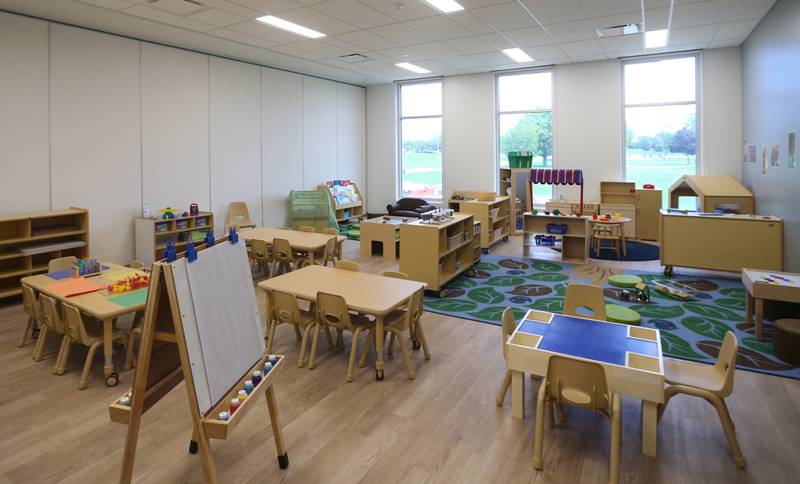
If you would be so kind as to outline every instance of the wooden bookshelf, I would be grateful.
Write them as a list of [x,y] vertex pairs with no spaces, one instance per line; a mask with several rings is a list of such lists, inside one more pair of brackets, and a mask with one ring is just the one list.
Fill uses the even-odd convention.
[[21,294],[22,290],[20,280],[24,277],[47,272],[49,260],[56,258],[70,256],[81,258],[89,257],[88,211],[80,208],[71,208],[66,210],[36,212],[0,217],[0,299]]
[[214,228],[213,213],[200,211],[196,216],[177,217],[172,219],[153,219],[137,218],[135,222],[135,248],[136,258],[148,265],[163,258],[168,242],[172,241],[179,253],[194,236],[195,243],[202,243],[208,231]]
[[[561,260],[569,263],[586,264],[589,260],[589,253],[590,237],[588,220],[582,217],[525,213],[524,218],[523,251],[523,257],[533,258],[533,248],[537,247],[535,243],[535,236],[540,234],[545,235],[551,235],[561,239]],[[547,224],[563,224],[567,226],[566,234],[550,234],[547,230]]]
[[427,290],[435,291],[443,296],[442,288],[446,283],[460,274],[471,269],[479,255],[476,251],[476,245],[474,233],[475,224],[473,215],[457,213],[453,219],[440,223],[428,223],[421,220],[400,225],[400,271],[408,274],[409,279],[427,283]]
[[318,191],[323,191],[328,194],[329,201],[334,212],[337,222],[341,223],[353,220],[358,221],[366,215],[364,208],[363,197],[361,191],[356,183],[348,183],[345,187],[352,187],[352,189],[348,189],[349,197],[353,200],[343,203],[337,202],[334,193],[336,186],[343,186],[341,185],[332,185],[329,183],[318,187]]
[[480,222],[481,226],[480,241],[480,246],[484,253],[488,253],[489,249],[495,244],[501,241],[507,241],[511,231],[512,221],[512,217],[511,198],[507,196],[498,196],[492,201],[470,200],[460,201],[459,211],[463,213],[472,214],[476,221]]
[[499,193],[502,195],[508,195],[511,200],[511,208],[512,212],[510,229],[512,234],[520,234],[523,230],[523,214],[532,209],[530,195],[530,180],[531,168],[499,168]]

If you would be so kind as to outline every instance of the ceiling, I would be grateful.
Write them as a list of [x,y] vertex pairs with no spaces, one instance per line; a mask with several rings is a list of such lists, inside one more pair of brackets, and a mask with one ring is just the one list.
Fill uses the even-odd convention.
[[[543,65],[601,60],[647,53],[739,46],[776,0],[674,0],[670,24],[670,0],[458,0],[465,10],[445,15],[420,0],[0,0],[1,9],[295,71],[361,85],[367,85],[434,75],[455,75]],[[668,48],[644,50],[642,34],[599,38],[597,28],[643,21],[648,31],[671,27]],[[327,34],[324,38],[312,40],[254,21],[268,13]],[[535,62],[516,64],[499,51],[511,47],[521,47]],[[416,75],[393,65],[399,62],[413,62],[434,74]],[[369,59],[350,63],[340,57],[357,52]]]

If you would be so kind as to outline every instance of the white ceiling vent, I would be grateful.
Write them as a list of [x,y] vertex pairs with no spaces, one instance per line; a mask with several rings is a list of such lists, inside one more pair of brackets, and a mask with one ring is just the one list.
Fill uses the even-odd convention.
[[352,54],[347,54],[339,56],[338,59],[344,62],[354,64],[371,60],[368,56],[358,53],[350,53]]
[[611,26],[596,30],[599,37],[612,37],[619,36],[636,34],[642,31],[640,23],[631,23],[627,24]]

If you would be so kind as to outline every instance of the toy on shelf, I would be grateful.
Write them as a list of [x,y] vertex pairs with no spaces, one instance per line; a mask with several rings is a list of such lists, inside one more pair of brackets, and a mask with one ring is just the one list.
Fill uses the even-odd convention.
[[199,213],[199,208],[197,203],[191,203],[189,209],[189,215],[192,216],[197,216]]
[[108,293],[117,294],[147,288],[149,285],[150,280],[149,276],[145,274],[137,275],[128,277],[115,281],[107,286]]
[[159,211],[162,215],[162,219],[167,220],[173,219],[176,218],[176,214],[180,213],[178,209],[176,209],[169,207],[165,207],[167,208],[160,209]]
[[557,240],[555,236],[549,235],[537,234],[534,238],[536,245],[543,246],[554,246]]

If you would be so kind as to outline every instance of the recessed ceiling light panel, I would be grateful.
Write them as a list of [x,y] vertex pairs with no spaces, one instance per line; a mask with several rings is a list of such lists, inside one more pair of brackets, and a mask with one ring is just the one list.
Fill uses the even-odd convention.
[[645,34],[645,47],[649,49],[650,48],[656,48],[665,47],[667,44],[668,34],[668,30],[663,29],[661,30],[647,31]]
[[449,13],[464,10],[464,7],[458,3],[454,0],[424,0],[425,2],[444,13]]
[[408,70],[415,73],[422,74],[431,73],[431,71],[411,63],[406,62],[396,63],[395,65],[400,68]]
[[531,62],[535,59],[532,58],[520,48],[510,48],[501,50],[504,54],[516,62],[521,63],[527,62]]
[[307,37],[314,39],[319,38],[327,36],[326,35],[317,31],[271,15],[259,17],[256,20],[263,23]]

